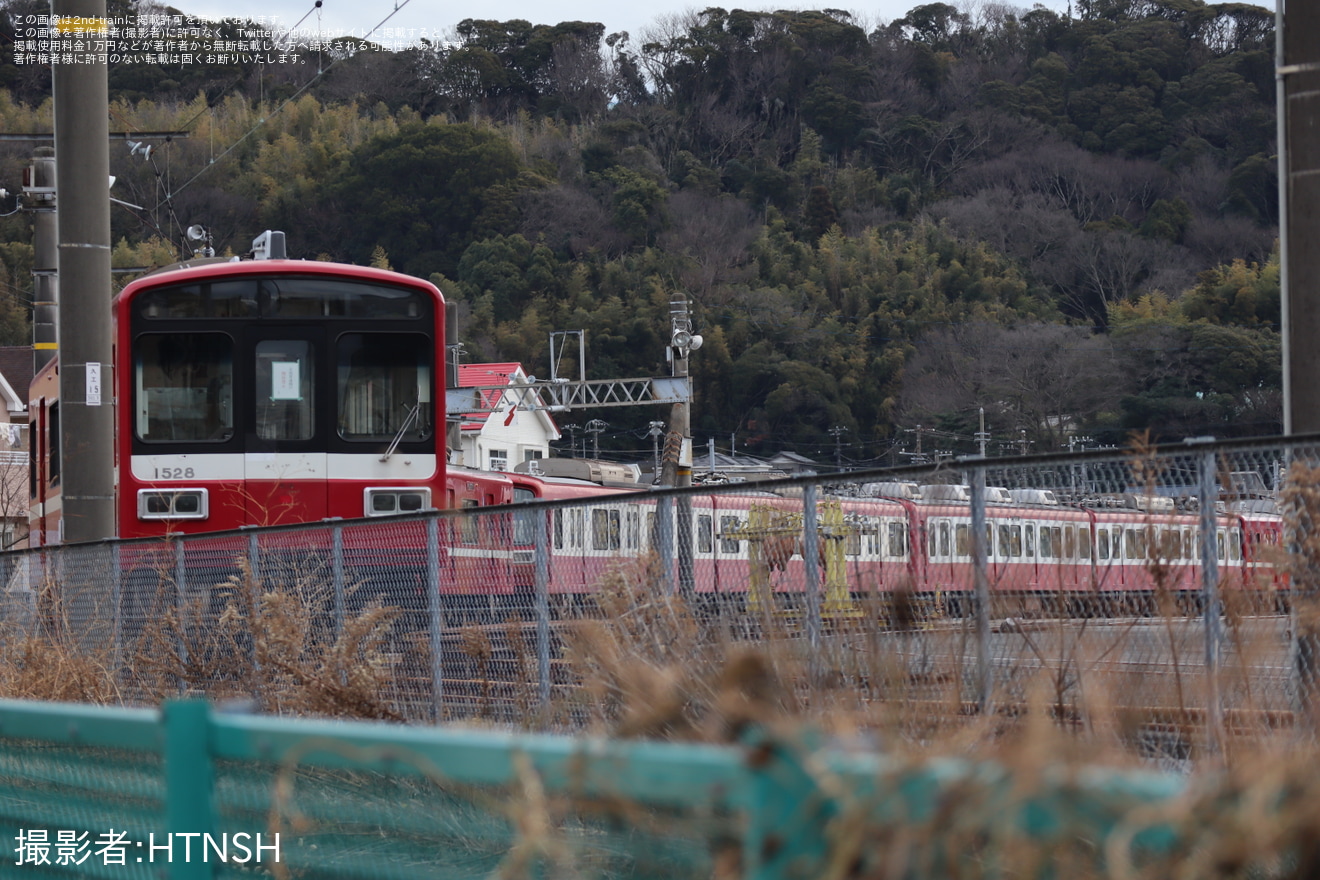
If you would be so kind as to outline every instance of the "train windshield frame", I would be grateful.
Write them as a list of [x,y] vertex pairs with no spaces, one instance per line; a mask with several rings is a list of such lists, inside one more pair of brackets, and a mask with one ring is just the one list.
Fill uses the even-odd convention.
[[374,280],[274,273],[267,275],[198,278],[141,291],[127,306],[132,361],[133,448],[140,454],[198,451],[225,452],[296,451],[361,452],[394,446],[399,452],[434,452],[437,416],[435,410],[437,374],[436,301],[426,290]]

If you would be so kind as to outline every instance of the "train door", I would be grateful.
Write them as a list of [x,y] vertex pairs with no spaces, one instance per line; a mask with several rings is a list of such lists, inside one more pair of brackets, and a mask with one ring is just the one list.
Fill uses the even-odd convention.
[[313,329],[284,326],[260,329],[251,334],[247,350],[249,369],[249,407],[244,447],[247,522],[258,525],[316,521],[329,516],[326,426],[329,422],[330,389],[321,388],[324,334]]

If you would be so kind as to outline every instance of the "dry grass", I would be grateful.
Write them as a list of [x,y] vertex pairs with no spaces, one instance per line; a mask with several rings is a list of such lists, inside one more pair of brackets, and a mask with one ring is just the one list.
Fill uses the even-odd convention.
[[[800,611],[764,608],[756,614],[671,592],[654,559],[620,565],[600,581],[593,608],[558,622],[555,700],[539,706],[529,626],[517,618],[456,628],[454,652],[464,658],[469,716],[499,720],[502,701],[529,727],[574,726],[610,736],[732,743],[757,726],[800,746],[813,736],[822,744],[884,752],[911,769],[943,755],[992,760],[1007,772],[1004,786],[960,785],[945,791],[928,818],[877,825],[857,803],[832,823],[834,877],[1035,875],[1129,878],[1320,877],[1320,759],[1311,718],[1295,719],[1262,688],[1254,673],[1280,652],[1278,633],[1260,626],[1276,598],[1261,584],[1224,583],[1224,661],[1217,682],[1202,674],[1186,610],[1177,604],[1177,568],[1154,552],[1146,564],[1157,585],[1152,616],[1140,621],[1063,620],[1023,611],[1013,628],[998,619],[996,638],[1016,651],[1019,664],[1001,675],[986,712],[978,702],[975,621],[939,616],[902,584],[884,599],[860,599],[858,613],[825,620],[817,646],[807,643]],[[407,697],[419,688],[407,671],[428,667],[429,655],[400,634],[398,610],[370,603],[334,627],[322,571],[307,571],[265,584],[241,561],[236,575],[179,605],[168,571],[161,571],[154,619],[130,644],[118,646],[73,638],[56,584],[42,585],[33,626],[0,642],[0,695],[97,703],[148,702],[181,693],[248,699],[269,713],[398,720],[413,716]],[[1133,811],[1105,841],[1086,836],[1065,816],[1054,839],[1042,842],[1019,833],[1013,808],[1086,768],[1150,768],[1152,756],[1175,760],[1193,773],[1186,796],[1153,809]],[[554,854],[575,877],[559,830],[570,806],[545,794],[531,775],[507,806],[520,838],[500,876],[524,876],[537,855]],[[1320,468],[1295,462],[1282,496],[1297,537],[1284,564],[1295,592],[1320,584]],[[1180,843],[1165,855],[1132,862],[1125,846],[1141,828],[1161,822],[1177,830]],[[1298,602],[1294,620],[1301,643],[1320,645],[1320,603]],[[1133,460],[1133,476],[1153,486],[1159,467],[1140,449]],[[1215,685],[1227,708],[1220,723],[1206,709]],[[716,876],[735,875],[723,856]]]

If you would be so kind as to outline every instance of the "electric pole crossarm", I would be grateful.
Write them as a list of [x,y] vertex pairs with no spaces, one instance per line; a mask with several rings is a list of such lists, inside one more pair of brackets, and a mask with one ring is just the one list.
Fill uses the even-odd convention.
[[689,401],[689,385],[686,377],[609,380],[558,381],[456,388],[447,390],[446,411],[450,416],[474,413],[487,413],[507,409],[511,405],[518,409],[564,412],[576,409],[685,403]]

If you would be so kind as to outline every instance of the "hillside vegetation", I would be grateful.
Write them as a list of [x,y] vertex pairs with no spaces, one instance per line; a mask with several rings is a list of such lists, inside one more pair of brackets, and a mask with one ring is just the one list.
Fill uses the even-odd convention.
[[[218,248],[241,252],[261,229],[285,229],[293,256],[379,263],[436,281],[460,309],[469,359],[518,360],[543,375],[550,331],[585,329],[590,378],[664,375],[669,298],[688,293],[706,344],[694,357],[694,435],[762,454],[784,449],[829,458],[838,426],[847,461],[901,461],[922,426],[926,447],[967,451],[981,408],[994,437],[1049,452],[1082,435],[1107,443],[1148,427],[1159,437],[1272,433],[1281,421],[1272,11],[1248,4],[1173,0],[1077,0],[1071,16],[983,3],[972,13],[944,3],[921,4],[895,22],[864,23],[839,10],[760,12],[717,8],[657,22],[643,34],[607,34],[599,23],[462,20],[449,41],[392,53],[368,44],[341,44],[300,65],[135,65],[111,70],[112,130],[188,131],[188,137],[159,142],[148,163],[112,142],[115,195],[147,211],[113,210],[116,266],[166,263],[182,227],[199,222],[213,231]],[[0,73],[0,128],[12,132],[50,130],[49,68],[13,62],[7,45]],[[30,221],[20,215],[0,218],[5,341],[23,342],[25,316],[13,300],[30,286]],[[656,410],[612,410],[602,447],[650,449],[643,429]],[[0,143],[0,183],[14,191],[31,147]],[[15,15],[45,11],[39,0],[0,1],[0,44]]]

